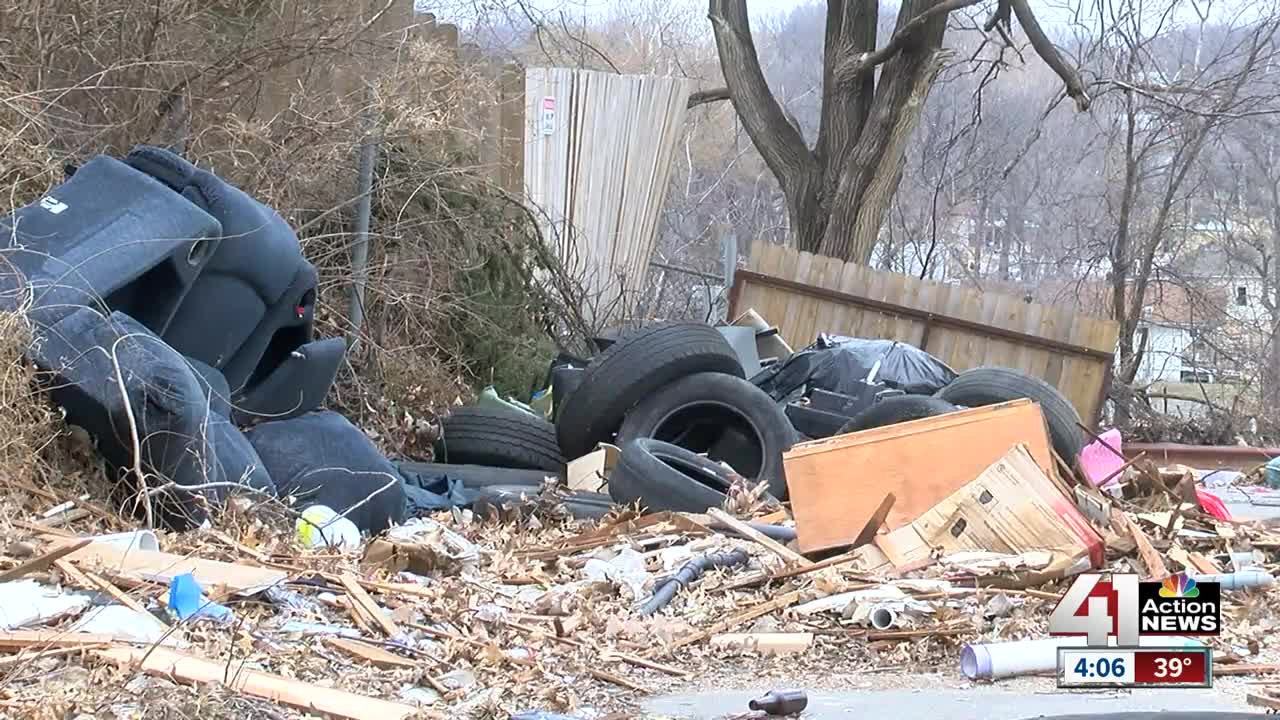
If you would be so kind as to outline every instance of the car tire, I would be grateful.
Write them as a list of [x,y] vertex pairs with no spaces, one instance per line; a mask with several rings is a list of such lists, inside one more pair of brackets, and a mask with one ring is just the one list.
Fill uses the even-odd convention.
[[434,446],[436,459],[448,464],[464,464],[543,471],[562,475],[565,467],[553,425],[541,418],[518,411],[483,407],[464,407],[455,409],[441,421],[441,434]]
[[680,447],[649,438],[637,438],[621,445],[618,461],[610,475],[608,490],[613,501],[622,505],[639,504],[642,508],[652,511],[668,510],[687,512],[702,512],[709,508],[719,508],[724,502],[727,491],[733,480],[733,474],[721,465]]
[[565,457],[576,458],[593,450],[598,443],[609,441],[622,423],[627,412],[639,402],[673,381],[699,372],[722,373],[742,378],[745,372],[731,346],[717,330],[709,325],[694,323],[663,323],[644,328],[620,339],[591,360],[582,376],[580,385],[565,398],[563,408],[558,412],[556,426],[560,449]]
[[903,395],[884,399],[856,415],[840,428],[839,434],[854,432],[946,414],[958,410],[957,406],[943,399],[926,395]]
[[1080,418],[1073,405],[1054,387],[1039,379],[1013,369],[993,367],[984,367],[964,372],[937,393],[936,397],[958,405],[970,407],[984,406],[1026,398],[1038,403],[1046,422],[1054,449],[1068,463],[1074,462],[1085,443],[1084,433],[1080,430]]
[[797,435],[785,413],[770,396],[746,380],[721,373],[697,373],[671,383],[642,401],[628,412],[617,434],[619,444],[640,438],[652,438],[678,446],[695,453],[706,453],[712,461],[725,461],[745,478],[768,480],[770,493],[783,500],[787,494],[782,454],[795,443]]

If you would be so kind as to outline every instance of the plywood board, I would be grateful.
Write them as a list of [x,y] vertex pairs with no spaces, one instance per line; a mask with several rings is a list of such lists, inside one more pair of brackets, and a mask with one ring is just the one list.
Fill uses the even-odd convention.
[[873,517],[888,492],[896,497],[884,521],[890,531],[909,523],[979,475],[1018,443],[1025,443],[1039,468],[1048,476],[1054,472],[1050,442],[1039,406],[1028,400],[1020,400],[799,444],[783,457],[800,550],[806,552],[851,545]]

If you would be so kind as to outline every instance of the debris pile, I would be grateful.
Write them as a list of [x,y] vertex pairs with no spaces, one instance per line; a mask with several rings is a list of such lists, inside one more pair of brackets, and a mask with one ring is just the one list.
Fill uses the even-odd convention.
[[[1055,672],[1056,650],[1078,638],[1047,637],[1047,619],[1076,575],[1131,572],[1146,580],[1218,582],[1224,598],[1222,634],[1188,641],[1212,646],[1216,675],[1276,673],[1271,604],[1280,532],[1232,516],[1226,482],[1239,493],[1270,492],[1189,468],[1124,456],[1118,432],[1094,433],[1059,390],[1041,378],[1000,366],[955,372],[927,353],[895,341],[823,336],[797,353],[753,310],[728,327],[663,322],[606,341],[593,358],[558,357],[548,369],[546,388],[525,404],[488,392],[443,418],[432,462],[388,461],[356,426],[320,406],[344,352],[343,341],[313,339],[314,276],[283,220],[248,197],[235,196],[245,208],[216,219],[175,191],[221,181],[155,149],[83,168],[62,189],[88,201],[95,172],[133,178],[133,201],[154,200],[200,227],[147,262],[180,266],[187,285],[166,304],[116,291],[102,310],[88,296],[119,279],[100,266],[85,286],[61,287],[37,259],[26,258],[38,343],[31,359],[63,380],[51,396],[98,440],[97,450],[122,477],[138,481],[144,523],[190,530],[179,535],[136,529],[88,497],[21,484],[0,536],[0,706],[15,713],[133,717],[160,696],[195,706],[201,717],[326,715],[341,718],[511,716],[633,717],[643,696],[736,666],[765,670],[782,655],[788,672],[939,670],[976,681]],[[287,273],[236,352],[209,346],[204,321],[187,299],[222,288],[221,280],[262,270],[231,238],[247,214],[265,217],[288,258]],[[111,242],[106,236],[85,235],[42,204],[23,209],[72,245]],[[780,691],[757,704],[790,712],[804,696]],[[218,322],[234,327],[247,319],[221,306]]]

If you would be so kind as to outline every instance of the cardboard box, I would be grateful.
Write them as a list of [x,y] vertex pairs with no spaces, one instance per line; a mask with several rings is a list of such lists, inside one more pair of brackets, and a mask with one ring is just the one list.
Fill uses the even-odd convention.
[[568,463],[566,469],[566,485],[571,490],[581,490],[593,492],[607,492],[607,481],[609,475],[618,462],[620,451],[618,447],[605,443],[600,443],[595,450]]

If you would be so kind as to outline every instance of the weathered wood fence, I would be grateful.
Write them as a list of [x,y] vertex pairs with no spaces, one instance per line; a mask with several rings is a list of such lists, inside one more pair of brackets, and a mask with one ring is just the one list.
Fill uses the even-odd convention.
[[898,340],[922,348],[958,370],[982,366],[1001,366],[1017,369],[1040,378],[1061,390],[1088,424],[1096,421],[1108,388],[1119,329],[1114,321],[1074,313],[1070,308],[1029,303],[1018,297],[928,281],[759,242],[753,246],[748,267],[736,273],[728,307],[731,318],[752,307],[777,328],[792,347],[808,346],[819,333]]

